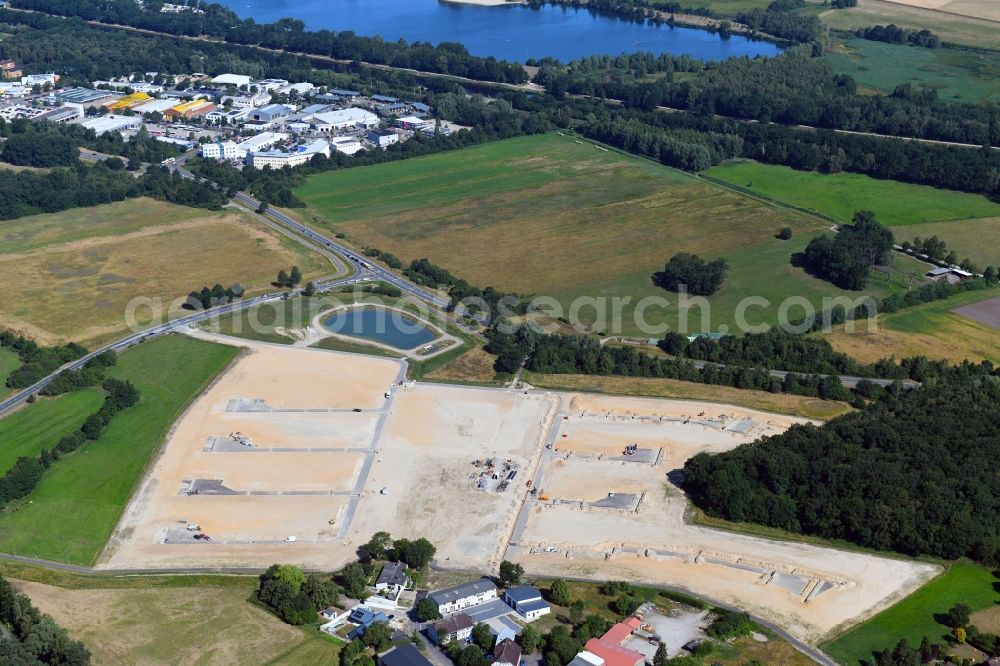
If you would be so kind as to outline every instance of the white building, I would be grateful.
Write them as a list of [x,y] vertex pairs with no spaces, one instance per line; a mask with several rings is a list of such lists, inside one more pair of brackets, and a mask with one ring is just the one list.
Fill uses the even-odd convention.
[[431,593],[427,596],[437,605],[440,614],[445,617],[460,611],[498,598],[497,587],[493,582],[487,579],[480,579],[475,581],[458,585]]
[[250,109],[232,109],[228,110],[223,108],[219,108],[205,115],[205,119],[209,122],[215,124],[222,124],[224,121],[230,125],[240,124],[250,115]]
[[384,149],[393,144],[399,143],[399,135],[389,130],[376,130],[378,129],[368,132],[367,139],[378,147]]
[[227,73],[218,76],[212,79],[212,84],[225,85],[243,86],[245,85],[249,86],[252,80],[250,76],[231,74]]
[[31,87],[35,85],[41,85],[43,86],[47,84],[53,85],[58,82],[60,77],[57,74],[51,73],[45,74],[35,74],[26,76],[21,78],[21,84],[28,87]]
[[20,83],[12,82],[0,82],[0,95],[13,96],[13,97],[22,96],[27,93],[27,88]]
[[202,145],[200,152],[201,156],[210,159],[245,159],[250,152],[263,151],[287,139],[288,135],[284,133],[270,132],[265,132],[239,142],[227,141]]
[[259,92],[252,95],[224,96],[221,100],[224,106],[227,100],[231,101],[232,108],[241,109],[251,109],[265,106],[269,104],[271,99],[270,95],[265,92]]
[[280,87],[277,89],[279,93],[289,94],[293,92],[303,95],[310,93],[316,87],[312,84],[307,82],[303,82],[299,83],[289,83]]
[[544,601],[539,590],[533,586],[522,585],[507,590],[504,595],[504,601],[527,621],[531,622],[551,612],[549,604]]
[[273,169],[296,167],[309,161],[317,154],[322,154],[329,157],[330,151],[330,144],[322,139],[318,139],[305,146],[299,146],[289,152],[276,151],[260,152],[248,152],[247,157],[247,165],[258,169],[262,169],[269,166]]
[[364,149],[360,141],[354,137],[337,137],[335,138],[331,138],[330,142],[331,148],[337,152],[343,153],[347,155],[352,155]]
[[163,113],[177,105],[178,100],[174,99],[154,99],[133,108],[133,111],[142,114],[154,113],[155,112]]
[[359,108],[352,108],[315,114],[311,116],[311,120],[318,130],[327,132],[357,128],[370,129],[379,126],[379,117],[373,113]]
[[587,651],[582,651],[570,662],[569,666],[604,666],[605,661],[602,657]]
[[85,128],[94,130],[98,134],[102,134],[115,131],[120,132],[128,130],[138,129],[143,125],[143,120],[141,116],[125,116],[110,114],[105,116],[85,120],[80,124]]
[[265,79],[260,81],[259,81],[254,84],[259,90],[269,92],[283,87],[289,85],[289,81],[282,79]]

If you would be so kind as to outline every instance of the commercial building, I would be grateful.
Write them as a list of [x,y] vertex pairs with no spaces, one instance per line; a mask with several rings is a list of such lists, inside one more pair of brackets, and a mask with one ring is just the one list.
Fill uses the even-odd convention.
[[38,122],[44,121],[55,123],[67,122],[82,117],[83,113],[82,108],[76,105],[69,105],[48,110],[32,119],[33,121]]
[[288,80],[280,79],[264,79],[253,84],[260,90],[269,92],[280,88],[289,84]]
[[281,118],[287,117],[294,111],[291,107],[279,104],[271,104],[255,110],[248,114],[250,118],[259,122],[270,123]]
[[92,106],[97,105],[103,105],[123,97],[120,93],[110,91],[90,89],[78,87],[74,87],[54,93],[52,97],[61,102]]
[[504,594],[504,601],[520,615],[530,622],[552,612],[549,604],[544,601],[540,592],[537,588],[525,585],[509,589]]
[[250,109],[232,109],[228,110],[223,108],[217,108],[204,116],[208,122],[215,124],[219,124],[238,125],[249,116]]
[[215,104],[203,99],[199,99],[188,102],[186,102],[173,106],[163,114],[173,119],[199,117],[207,114],[213,111],[217,108]]
[[134,112],[145,114],[157,112],[164,113],[177,104],[176,99],[152,99],[133,108]]
[[211,159],[245,159],[250,152],[265,150],[288,138],[286,133],[266,132],[238,142],[229,141],[205,144],[201,147],[200,156]]
[[136,92],[120,98],[106,105],[109,110],[113,112],[125,109],[132,109],[150,100],[150,96],[146,93]]
[[275,169],[298,166],[307,162],[319,153],[329,157],[330,151],[330,144],[320,138],[307,145],[298,147],[288,152],[278,151],[256,152],[247,152],[247,165],[259,169],[267,167]]
[[0,82],[0,95],[15,97],[19,97],[24,95],[28,92],[27,88],[19,83],[13,82]]
[[358,139],[354,137],[336,137],[330,139],[331,148],[337,152],[343,153],[347,155],[352,155],[364,149],[364,147]]
[[252,80],[250,76],[231,74],[228,73],[217,76],[210,81],[214,84],[221,85],[245,86],[249,86]]
[[276,89],[279,93],[288,94],[295,93],[299,95],[306,95],[312,91],[315,87],[312,83],[304,82],[298,83],[288,83]]
[[442,646],[454,641],[458,641],[467,640],[471,635],[474,624],[470,616],[464,613],[459,613],[441,620],[428,627],[427,632],[430,639],[435,643]]
[[570,662],[569,666],[604,666],[605,662],[604,659],[588,651],[582,651]]
[[395,120],[394,125],[400,128],[411,131],[418,131],[426,127],[433,125],[433,121],[431,121],[411,115],[402,117]]
[[379,119],[377,115],[360,108],[349,108],[336,111],[315,114],[311,116],[312,123],[318,130],[328,132],[359,128],[368,129],[378,127]]
[[407,642],[393,647],[383,653],[378,655],[377,660],[377,666],[433,666],[431,662],[425,657],[420,652],[412,643]]
[[487,578],[475,581],[458,585],[431,593],[428,597],[437,605],[439,613],[443,616],[447,616],[457,612],[498,598],[497,586]]
[[55,85],[60,80],[60,76],[54,73],[48,73],[44,74],[38,74],[28,75],[21,78],[21,82],[22,84],[30,87],[36,85],[44,86],[45,85]]
[[261,107],[268,105],[271,99],[270,95],[265,92],[260,92],[250,95],[225,96],[220,99],[224,105],[228,100],[233,108],[242,109],[251,109]]
[[80,124],[85,128],[94,130],[98,134],[102,134],[115,131],[120,132],[128,130],[139,129],[143,123],[143,119],[138,116],[123,116],[110,114],[105,116],[85,120]]
[[940,267],[928,271],[925,275],[932,281],[946,281],[950,284],[956,284],[974,277],[972,273],[961,269],[948,267]]
[[376,129],[368,132],[367,136],[368,140],[378,147],[384,149],[394,144],[399,143],[399,135],[389,130]]

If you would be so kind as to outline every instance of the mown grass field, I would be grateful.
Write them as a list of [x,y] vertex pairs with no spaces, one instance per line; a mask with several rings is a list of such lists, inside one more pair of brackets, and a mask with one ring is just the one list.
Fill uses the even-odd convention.
[[[239,353],[236,348],[212,344],[176,335],[150,341],[122,353],[117,366],[107,372],[111,376],[132,381],[142,393],[141,402],[116,417],[99,440],[88,443],[53,466],[29,496],[11,504],[8,512],[0,514],[0,550],[89,566],[94,562],[114,528],[134,487],[174,421],[186,406]],[[44,403],[37,403],[25,410],[27,414]],[[61,409],[67,409],[76,403],[63,402]]]
[[96,389],[85,389],[50,399],[39,399],[35,404],[27,405],[0,421],[0,470],[0,474],[5,473],[21,456],[37,457],[43,449],[50,449],[63,437],[80,428],[88,416],[100,408],[103,401],[103,393]]
[[837,73],[850,75],[860,86],[889,94],[899,85],[907,83],[936,90],[941,100],[975,103],[1000,100],[1000,54],[947,48],[930,49],[891,44],[850,37],[825,55]]
[[[686,250],[707,258],[724,257],[731,265],[725,288],[711,298],[710,325],[735,327],[735,305],[746,295],[762,296],[775,304],[768,311],[752,313],[758,321],[776,321],[778,303],[790,296],[803,296],[819,308],[823,297],[848,295],[790,265],[790,254],[803,248],[809,237],[828,226],[827,221],[772,205],[651,162],[554,133],[542,136],[527,137],[411,160],[312,176],[296,193],[310,204],[309,218],[323,220],[357,244],[388,250],[407,262],[424,256],[476,285],[557,298],[569,317],[571,305],[580,298],[605,297],[606,317],[599,316],[592,307],[582,307],[578,318],[595,329],[629,335],[644,333],[633,314],[641,298],[651,296],[670,301],[653,303],[644,313],[647,323],[680,328],[675,296],[651,285],[651,277],[675,253]],[[774,234],[783,226],[792,226],[795,236],[792,242],[777,241]],[[620,297],[621,325],[615,325],[613,297]],[[705,330],[700,319],[686,330]]]
[[982,269],[989,265],[1000,266],[1000,217],[991,217],[972,220],[963,220],[917,224],[895,231],[898,241],[911,240],[916,237],[924,239],[936,236],[946,242],[949,249],[955,251],[960,260],[967,257]]
[[[969,16],[935,11],[884,0],[859,0],[858,6],[850,9],[828,9],[820,14],[822,22],[836,29],[849,30],[879,24],[883,25],[893,23],[899,26],[916,29],[927,29],[935,33],[944,41],[979,48],[1000,49],[1000,32],[996,28],[996,24]],[[996,7],[992,0],[970,0],[980,3],[981,7]],[[961,12],[969,9],[958,6]]]
[[[872,178],[864,175],[843,172],[831,175],[818,172],[800,171],[791,168],[748,161],[739,161],[716,166],[708,171],[708,175],[773,199],[816,211],[840,222],[850,222],[854,213],[859,210],[872,210],[882,224],[893,226],[952,220],[994,217],[1000,215],[1000,206],[984,196]],[[899,234],[909,234],[909,230],[899,230]]]
[[226,286],[239,281],[250,293],[267,289],[279,270],[298,264],[308,278],[328,269],[318,255],[240,214],[229,212],[217,213],[140,199],[87,209],[76,209],[55,214],[34,216],[6,223],[0,242],[0,288],[8,294],[0,306],[0,325],[23,331],[41,343],[71,340],[86,342],[104,341],[121,333],[126,327],[125,313],[130,300],[136,296],[162,300],[165,311],[174,299],[186,297],[189,292],[218,282]]
[[956,363],[967,359],[975,361],[986,359],[1000,364],[1000,331],[952,312],[954,308],[1000,296],[1000,288],[984,291],[964,293],[946,300],[921,305],[878,317],[876,331],[869,332],[861,325],[856,332],[848,333],[842,325],[827,333],[817,334],[829,340],[833,347],[863,362],[873,362],[893,355],[898,359],[920,355],[935,359],[945,359]]
[[1000,591],[996,588],[997,580],[990,571],[983,567],[969,563],[955,563],[943,574],[907,598],[823,646],[829,655],[846,666],[859,666],[872,657],[874,652],[894,647],[900,639],[905,638],[911,646],[918,646],[925,635],[933,642],[944,643],[950,630],[935,619],[935,615],[945,613],[956,603],[965,603],[975,610],[990,608],[1000,602]]
[[0,396],[6,395],[12,392],[5,384],[6,380],[10,373],[21,365],[18,355],[6,348],[0,347]]
[[199,575],[179,576],[84,576],[15,563],[2,563],[0,573],[12,580],[16,588],[30,596],[34,604],[67,629],[72,637],[83,641],[92,652],[94,664],[200,664],[217,663],[250,664],[295,663],[336,665],[340,647],[310,630],[289,626],[249,601],[257,582],[256,577]]

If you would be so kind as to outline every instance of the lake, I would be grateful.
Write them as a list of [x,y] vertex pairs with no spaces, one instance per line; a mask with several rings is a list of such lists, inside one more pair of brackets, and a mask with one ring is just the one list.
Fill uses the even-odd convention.
[[414,319],[395,310],[372,307],[355,307],[338,311],[323,321],[324,327],[334,333],[371,340],[402,350],[411,350],[426,344],[437,338],[438,334]]
[[390,42],[402,39],[438,44],[443,41],[461,42],[472,54],[519,62],[548,56],[567,61],[594,54],[618,54],[642,51],[688,55],[702,60],[719,60],[734,56],[777,55],[781,49],[772,43],[735,36],[725,39],[703,30],[633,22],[579,8],[550,5],[535,8],[519,5],[488,7],[456,4],[431,0],[222,0],[243,18],[251,17],[260,23],[270,23],[286,17],[302,20],[308,29],[349,30],[364,36],[379,35]]

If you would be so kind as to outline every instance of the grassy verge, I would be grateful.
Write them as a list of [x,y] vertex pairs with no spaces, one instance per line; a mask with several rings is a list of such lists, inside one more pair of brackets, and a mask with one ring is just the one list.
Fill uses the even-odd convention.
[[850,407],[843,403],[807,397],[739,389],[726,386],[707,385],[670,379],[630,377],[611,377],[588,375],[557,375],[524,373],[523,380],[535,386],[559,390],[593,392],[633,396],[701,400],[737,405],[744,407],[822,420],[830,419],[850,411]]
[[0,470],[0,474],[9,469],[22,456],[37,457],[43,449],[52,449],[60,438],[78,430],[89,415],[99,409],[103,401],[103,395],[98,389],[85,389],[50,399],[41,399],[35,403],[24,407],[0,421]]
[[958,603],[965,603],[975,610],[988,608],[1000,603],[996,577],[986,568],[969,563],[960,562],[951,565],[945,573],[902,601],[823,646],[826,652],[845,666],[855,666],[866,662],[875,652],[894,647],[901,638],[905,638],[911,646],[917,647],[925,635],[933,642],[942,643],[950,630],[935,619]]
[[5,383],[7,378],[13,370],[17,369],[21,364],[20,358],[13,352],[5,348],[0,348],[0,396],[4,396],[13,392],[13,390],[6,387]]
[[49,470],[31,495],[17,503],[19,511],[0,514],[0,550],[79,564],[93,564],[113,530],[135,485],[172,424],[183,410],[239,351],[235,348],[198,341],[182,336],[169,336],[151,341],[124,352],[109,375],[132,381],[142,392],[142,402],[118,415],[98,441],[88,443]]
[[254,576],[126,576],[100,575],[84,576],[63,572],[55,572],[17,563],[0,563],[0,573],[13,581],[16,587],[30,596],[35,605],[65,626],[73,637],[84,641],[93,653],[95,663],[173,664],[177,663],[304,664],[336,664],[340,646],[322,638],[313,628],[305,629],[288,626],[250,601],[257,582]]
[[800,171],[787,167],[742,160],[717,166],[708,171],[708,175],[766,197],[816,211],[844,223],[849,222],[857,210],[873,210],[881,223],[889,226],[996,216],[1000,215],[1000,206],[983,196],[874,178],[859,174],[847,173],[827,174],[811,171]]

